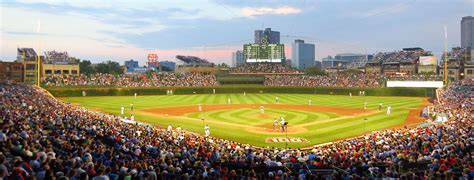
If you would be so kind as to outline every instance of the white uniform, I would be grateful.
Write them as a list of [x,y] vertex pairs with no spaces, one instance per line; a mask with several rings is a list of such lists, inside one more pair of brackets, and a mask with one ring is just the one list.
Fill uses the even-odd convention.
[[264,114],[264,106],[260,106],[260,113],[263,114]]
[[367,109],[367,102],[364,102],[364,109]]
[[352,93],[349,93],[349,96],[352,97]]
[[134,93],[134,97],[136,98],[137,97],[137,93]]
[[280,129],[283,133],[284,132],[285,124],[285,119],[282,117],[281,116]]
[[308,100],[308,105],[311,105],[312,104],[312,100]]
[[167,128],[168,133],[169,132],[172,131],[172,126],[170,124]]
[[122,105],[121,110],[121,115],[124,115],[124,109],[125,109]]
[[391,114],[391,106],[387,106],[387,113],[386,111],[387,115]]
[[228,105],[229,104],[231,104],[231,99],[229,97],[227,100]]
[[275,102],[278,103],[279,99],[279,97],[275,97]]
[[198,105],[198,111],[201,112],[202,112],[202,106],[200,105]]
[[208,125],[205,125],[204,129],[205,131],[205,137],[211,136],[210,135],[210,129]]
[[246,96],[246,92],[244,92],[244,96]]
[[134,121],[134,115],[131,115],[131,119],[130,117],[131,121]]

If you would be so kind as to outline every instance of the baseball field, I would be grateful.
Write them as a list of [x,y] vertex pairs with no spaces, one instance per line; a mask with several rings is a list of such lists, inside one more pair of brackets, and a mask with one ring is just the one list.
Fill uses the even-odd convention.
[[[389,97],[329,95],[299,94],[198,94],[194,95],[182,95],[128,96],[71,97],[60,98],[64,101],[79,105],[94,110],[121,116],[121,106],[125,107],[124,115],[129,116],[133,113],[137,121],[163,127],[171,125],[175,128],[179,126],[188,131],[204,134],[204,125],[209,124],[211,136],[217,137],[255,146],[267,147],[285,147],[288,136],[288,147],[294,148],[307,147],[313,145],[361,135],[370,131],[401,127],[405,125],[412,125],[424,121],[419,116],[421,110],[427,102],[427,98],[413,97]],[[283,133],[278,125],[274,131],[274,119],[277,118],[279,123],[282,117],[288,122],[287,131]],[[387,115],[387,106],[391,106],[391,113]],[[378,109],[381,102],[382,108]]]

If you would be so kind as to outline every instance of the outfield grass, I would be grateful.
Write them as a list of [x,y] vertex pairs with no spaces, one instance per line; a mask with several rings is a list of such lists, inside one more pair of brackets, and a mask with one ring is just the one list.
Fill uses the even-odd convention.
[[[297,126],[308,130],[303,132],[290,133],[288,137],[298,137],[306,139],[310,142],[302,143],[289,143],[289,147],[295,148],[308,146],[363,134],[365,132],[387,128],[403,124],[409,112],[409,108],[421,108],[420,104],[427,98],[409,97],[338,96],[332,95],[284,94],[241,94],[207,94],[203,95],[173,95],[151,96],[140,96],[136,98],[129,96],[73,97],[61,98],[62,100],[80,105],[91,109],[113,114],[120,115],[120,106],[126,106],[126,114],[130,114],[130,105],[133,101],[136,120],[151,124],[165,126],[170,124],[174,127],[179,125],[184,129],[203,134],[203,123],[209,124],[212,136],[223,138],[257,146],[285,147],[285,143],[266,143],[265,139],[269,137],[285,137],[284,133],[277,132],[273,133],[264,133],[249,131],[249,127],[262,126],[271,126],[274,117],[284,117],[293,126]],[[371,113],[354,117],[328,112],[324,112],[274,108],[265,108],[265,117],[259,116],[258,106],[268,104],[274,104],[276,95],[280,98],[278,104],[308,104],[308,100],[312,100],[312,105],[329,106],[344,108],[363,108],[366,101],[368,110],[376,110]],[[229,97],[233,104],[255,104],[257,108],[226,109],[202,112],[191,112],[178,116],[155,115],[148,113],[140,113],[141,110],[166,107],[188,106],[200,104],[204,106],[214,104],[226,104]],[[385,109],[376,112],[379,103],[383,103],[385,108],[389,104],[392,108],[392,115],[385,115]],[[206,119],[204,123],[201,119]]]

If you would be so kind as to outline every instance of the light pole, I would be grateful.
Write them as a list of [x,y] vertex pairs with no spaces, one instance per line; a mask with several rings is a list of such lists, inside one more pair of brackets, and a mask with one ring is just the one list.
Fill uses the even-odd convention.
[[288,150],[288,132],[287,134],[288,130],[288,122],[285,122],[284,125],[286,137],[285,144],[286,142],[285,149],[286,150]]

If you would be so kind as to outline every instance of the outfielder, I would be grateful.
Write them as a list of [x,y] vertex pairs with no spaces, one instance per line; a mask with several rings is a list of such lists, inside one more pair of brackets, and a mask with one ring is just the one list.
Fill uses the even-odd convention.
[[391,106],[387,106],[387,109],[386,114],[389,115],[391,114]]

